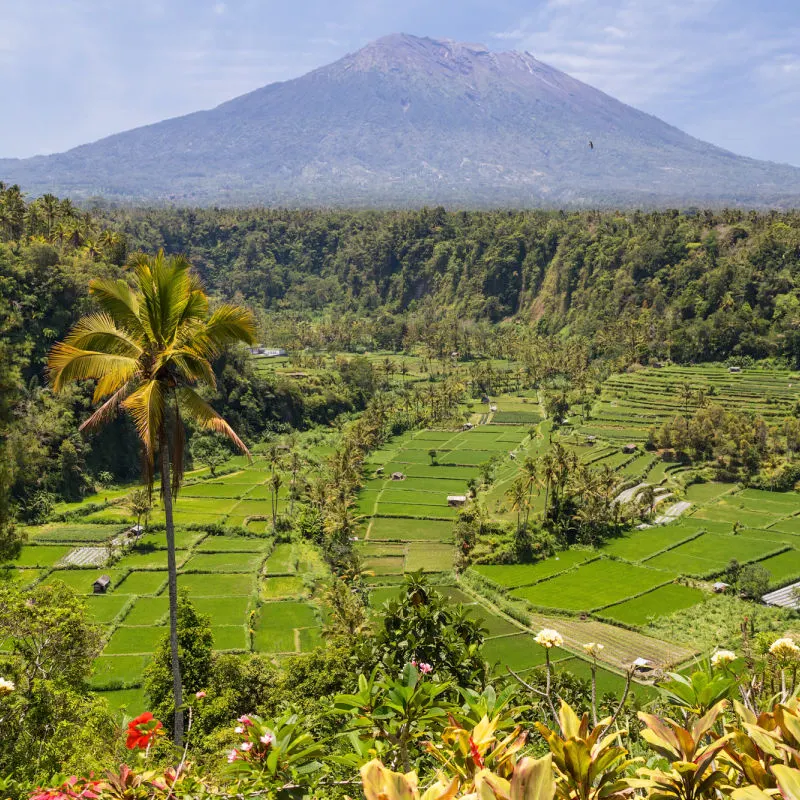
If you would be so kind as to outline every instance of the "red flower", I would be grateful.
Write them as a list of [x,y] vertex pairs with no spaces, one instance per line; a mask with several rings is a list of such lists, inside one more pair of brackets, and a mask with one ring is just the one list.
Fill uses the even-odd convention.
[[470,753],[473,761],[476,766],[482,769],[484,766],[484,760],[481,754],[472,737],[469,737],[469,743]]
[[159,734],[162,728],[162,723],[154,718],[151,712],[145,712],[128,723],[128,731],[126,745],[127,749],[146,749],[149,745],[154,737]]

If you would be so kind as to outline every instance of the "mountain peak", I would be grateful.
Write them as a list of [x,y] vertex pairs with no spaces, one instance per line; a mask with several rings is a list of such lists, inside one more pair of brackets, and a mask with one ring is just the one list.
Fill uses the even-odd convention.
[[335,62],[293,80],[271,84],[212,109],[122,133],[59,155],[17,161],[0,159],[0,180],[21,183],[27,190],[83,197],[101,195],[129,200],[216,204],[317,205],[321,204],[398,206],[440,203],[461,206],[762,204],[796,204],[800,198],[800,169],[746,159],[697,140],[650,115],[641,112],[524,53],[491,51],[483,45],[402,34],[385,35]]
[[342,61],[347,67],[366,70],[383,69],[396,70],[442,69],[445,73],[464,74],[477,70],[499,70],[503,61],[525,59],[536,60],[528,54],[512,53],[495,53],[483,44],[462,42],[449,39],[436,39],[400,33],[385,36],[371,42],[356,52],[345,57]]

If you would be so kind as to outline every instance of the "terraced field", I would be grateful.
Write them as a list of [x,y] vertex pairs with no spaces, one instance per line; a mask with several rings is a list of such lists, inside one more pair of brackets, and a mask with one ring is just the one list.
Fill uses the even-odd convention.
[[[608,440],[643,442],[650,427],[659,425],[686,410],[692,411],[696,406],[697,393],[702,392],[708,402],[720,404],[730,411],[755,412],[767,419],[784,417],[790,414],[797,399],[800,374],[787,370],[747,369],[735,374],[721,366],[686,367],[667,366],[662,368],[647,368],[628,374],[613,375],[604,383],[600,399],[593,409],[591,419],[581,429],[582,434],[598,436]],[[683,387],[690,387],[694,399],[683,400]]]
[[[483,402],[465,405],[480,424],[470,430],[428,430],[406,433],[370,456],[357,510],[362,517],[357,546],[370,576],[372,606],[377,608],[397,594],[403,574],[423,569],[457,602],[485,621],[488,659],[524,672],[540,664],[544,653],[531,636],[540,627],[555,627],[565,638],[565,650],[555,653],[558,668],[586,674],[581,648],[588,640],[605,644],[602,657],[611,671],[601,673],[601,687],[617,687],[621,679],[616,672],[640,656],[660,667],[675,666],[692,657],[691,650],[643,635],[651,618],[703,603],[708,592],[679,581],[679,576],[714,577],[735,557],[740,563],[761,562],[770,573],[772,589],[800,578],[800,497],[713,483],[682,485],[687,470],[642,449],[649,430],[693,403],[681,398],[684,384],[731,409],[783,417],[795,404],[800,377],[790,372],[753,370],[734,375],[722,368],[664,368],[610,377],[587,420],[577,416],[555,433],[534,392],[491,399],[496,411]],[[176,507],[179,584],[187,589],[200,610],[211,615],[216,649],[234,652],[261,652],[279,657],[308,650],[318,643],[325,612],[317,586],[327,575],[315,549],[272,539],[270,466],[262,453],[253,464],[234,458],[213,478],[203,469],[189,475]],[[633,532],[607,543],[600,551],[575,548],[533,565],[489,565],[472,568],[486,590],[484,599],[452,585],[452,530],[457,511],[446,498],[466,494],[483,469],[491,469],[495,480],[481,498],[495,517],[513,519],[505,494],[525,457],[544,455],[552,437],[573,450],[584,464],[614,469],[627,486],[664,482],[675,499],[686,503],[689,511],[674,523]],[[37,526],[17,563],[0,570],[0,578],[25,586],[61,579],[85,596],[91,615],[106,631],[107,645],[98,662],[92,686],[108,695],[111,705],[139,704],[142,666],[166,634],[166,544],[164,532],[151,532],[111,566],[103,566],[113,538],[134,521],[123,501],[130,489],[120,489],[56,511],[77,511],[91,503],[110,502],[73,522]],[[493,593],[527,612],[527,627],[511,619],[490,601]],[[428,380],[419,359],[409,359],[396,383]],[[321,460],[331,448],[330,436],[306,448],[309,461]],[[106,595],[92,595],[92,583],[102,574],[110,575],[112,586]],[[289,509],[289,486],[285,480],[276,497],[279,514]],[[283,372],[297,368],[277,359],[265,368]],[[543,496],[534,494],[533,513],[542,510]],[[212,526],[225,526],[226,535],[209,535]],[[621,452],[627,442],[639,445],[632,453]],[[164,521],[157,507],[150,523]]]
[[[481,465],[509,461],[508,454],[516,449],[527,436],[527,429],[521,426],[487,424],[465,431],[425,430],[398,438],[388,446],[372,454],[367,464],[369,478],[359,498],[359,510],[364,516],[366,542],[407,542],[409,550],[403,554],[405,561],[382,562],[377,566],[409,571],[409,565],[424,564],[424,560],[414,555],[413,543],[450,541],[457,508],[448,505],[448,497],[468,494],[468,482],[479,478]],[[452,562],[445,566],[444,559],[434,558],[427,568],[431,571],[450,568]]]

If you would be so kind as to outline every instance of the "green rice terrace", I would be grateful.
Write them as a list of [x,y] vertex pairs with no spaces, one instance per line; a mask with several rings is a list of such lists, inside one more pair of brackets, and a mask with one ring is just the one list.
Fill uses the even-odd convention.
[[[646,446],[653,429],[711,402],[737,414],[757,413],[768,420],[790,416],[797,401],[800,376],[788,371],[755,369],[734,373],[723,367],[664,367],[611,376],[589,405],[573,405],[565,420],[553,422],[536,390],[512,392],[461,404],[465,426],[408,431],[368,455],[357,500],[355,545],[370,588],[370,605],[376,609],[395,595],[404,574],[423,570],[455,602],[463,603],[487,628],[486,656],[499,668],[525,672],[542,664],[545,654],[532,637],[543,626],[560,631],[565,646],[552,654],[557,665],[580,675],[589,674],[582,647],[588,641],[603,644],[601,686],[612,691],[623,684],[622,673],[635,658],[644,658],[654,670],[678,667],[724,642],[664,633],[679,628],[717,602],[712,586],[734,558],[740,565],[759,564],[769,572],[769,589],[778,589],[800,578],[800,494],[743,488],[736,483],[696,480],[692,466]],[[277,658],[310,650],[319,643],[326,612],[323,597],[329,570],[315,546],[272,533],[276,517],[294,512],[293,476],[286,471],[276,487],[275,468],[264,445],[257,448],[251,463],[237,456],[211,475],[207,467],[188,473],[175,509],[180,587],[187,589],[198,610],[211,616],[216,650],[265,653]],[[148,522],[156,528],[130,543],[123,535],[135,521],[127,504],[130,488],[115,489],[54,510],[70,520],[32,527],[19,559],[4,570],[4,579],[27,586],[61,580],[84,596],[91,615],[105,630],[105,650],[97,660],[92,685],[118,708],[140,703],[142,668],[167,632],[166,559],[163,515],[156,504]],[[614,475],[619,503],[632,502],[649,486],[654,513],[650,521],[596,547],[578,545],[534,563],[474,564],[458,574],[454,569],[454,525],[463,507],[480,501],[491,519],[509,522],[515,518],[507,494],[527,459],[542,458],[558,444],[574,455],[579,464]],[[334,450],[336,432],[301,434],[304,475]],[[419,359],[379,356],[405,385],[424,382]],[[285,359],[273,359],[258,369],[303,372]],[[531,496],[532,514],[541,513],[547,497],[540,486]],[[96,594],[95,580],[108,575],[110,586]]]

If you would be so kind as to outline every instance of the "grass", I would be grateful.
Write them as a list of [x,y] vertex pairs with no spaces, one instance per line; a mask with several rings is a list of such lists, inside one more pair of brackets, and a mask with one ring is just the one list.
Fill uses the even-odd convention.
[[699,537],[646,561],[646,565],[658,569],[670,570],[679,573],[697,575],[706,575],[725,568],[732,558],[742,563],[754,560],[781,546],[781,541],[771,542],[772,546],[762,538],[749,538],[743,534],[734,535],[730,534],[705,533]]
[[140,684],[142,680],[142,674],[151,657],[145,655],[104,655],[97,658],[93,665],[93,673],[89,684],[94,688],[103,688],[120,682],[130,686],[135,686]]
[[129,654],[139,653],[144,654],[149,654],[155,651],[168,634],[167,628],[163,626],[139,627],[130,627],[120,626],[113,634],[104,651],[104,655]]
[[139,572],[134,571],[128,574],[116,590],[117,593],[124,593],[134,595],[152,595],[157,594],[165,587],[167,579],[167,572],[157,572],[153,571]]
[[578,550],[568,550],[559,553],[555,556],[533,564],[505,565],[479,565],[472,567],[475,572],[501,586],[508,588],[514,588],[529,585],[580,564],[592,557],[592,553]]
[[[521,633],[486,640],[483,650],[485,659],[491,664],[499,662],[500,672],[505,672],[505,666],[515,670],[522,670],[531,668],[545,663],[545,650],[536,643],[531,635]],[[550,653],[552,662],[568,657],[569,653],[559,648],[553,648]]]
[[4,584],[15,584],[26,587],[31,585],[45,574],[46,569],[36,569],[30,568],[18,569],[7,567],[0,567],[0,587]]
[[215,650],[244,650],[249,649],[249,638],[247,634],[243,623],[236,625],[221,625],[212,627],[213,639],[213,646]]
[[694,483],[687,487],[685,495],[686,499],[694,503],[703,503],[711,501],[732,490],[733,485],[713,482],[707,482],[705,483]]
[[315,627],[318,622],[313,608],[307,604],[289,601],[284,602],[265,603],[261,608],[255,625],[254,648],[257,652],[296,652],[295,641],[295,628]]
[[258,569],[263,559],[263,554],[257,553],[223,552],[225,553],[199,553],[192,556],[184,565],[184,570],[217,573],[221,572],[232,573],[253,573]]
[[23,548],[18,558],[12,563],[16,567],[26,568],[29,567],[48,567],[53,566],[73,550],[73,547],[68,545],[54,545],[50,546],[32,545],[23,546]]
[[541,415],[535,412],[529,411],[499,411],[494,413],[492,421],[499,424],[534,424],[542,420]]
[[409,478],[425,478],[461,480],[466,481],[476,476],[476,470],[468,467],[448,466],[437,466],[410,464],[401,464],[394,462],[390,462],[385,465],[384,469],[386,474],[390,475],[395,472],[402,472]]
[[108,575],[111,579],[111,590],[116,589],[120,582],[124,573],[118,569],[110,568],[93,568],[89,569],[74,569],[54,570],[43,582],[49,584],[59,580],[80,594],[93,594],[93,582],[102,575]]
[[628,625],[641,626],[646,624],[650,618],[666,615],[691,606],[703,601],[706,596],[702,591],[677,584],[670,584],[658,588],[634,599],[625,601],[602,610],[602,616]]
[[262,579],[260,587],[260,594],[262,598],[269,599],[274,599],[294,597],[301,595],[304,591],[304,585],[302,577],[269,577]]
[[106,699],[113,713],[120,713],[124,711],[126,718],[131,718],[138,715],[141,712],[146,709],[147,705],[144,690],[140,688],[129,689],[98,692],[98,695]]
[[678,525],[669,525],[634,532],[619,538],[609,540],[603,547],[603,552],[631,561],[639,561],[696,534],[696,529],[682,527]]
[[[184,550],[191,549],[207,535],[203,532],[197,531],[175,530],[175,544],[176,550]],[[137,545],[138,549],[153,548],[165,551],[167,547],[165,531],[154,532],[149,533],[142,537]]]
[[520,627],[504,618],[491,613],[481,605],[476,604],[469,606],[471,617],[479,621],[481,625],[487,631],[486,638],[519,633]]
[[118,525],[95,525],[87,524],[77,525],[52,523],[33,529],[32,540],[38,543],[57,542],[73,542],[78,543],[95,542],[100,543],[104,542],[109,538],[121,532],[122,527]]
[[158,597],[141,597],[137,598],[132,608],[124,619],[125,626],[150,626],[161,625],[166,623],[169,610],[169,602],[166,596]]
[[385,503],[379,500],[377,511],[378,515],[386,517],[404,517],[426,519],[445,519],[443,520],[455,519],[458,513],[458,509],[447,505],[443,503],[437,507],[428,505],[422,505],[399,503]]
[[426,540],[435,541],[451,541],[453,533],[453,523],[449,521],[402,519],[401,518],[376,518],[372,520],[368,537],[369,541],[382,540],[391,540],[414,541]]
[[280,574],[296,572],[296,560],[293,554],[293,546],[289,543],[282,543],[277,545],[266,560],[265,571],[268,574]]
[[410,572],[421,570],[428,572],[442,572],[450,570],[453,565],[453,552],[454,548],[452,544],[424,543],[410,543],[406,548],[405,571]]
[[241,625],[245,623],[251,603],[251,596],[233,596],[231,597],[218,597],[196,598],[192,601],[198,612],[210,616],[213,626]]
[[93,595],[85,598],[87,613],[91,620],[99,624],[109,624],[117,618],[123,609],[132,600],[129,596],[117,594],[112,594],[108,595]]
[[412,490],[390,489],[386,489],[379,495],[381,508],[386,503],[406,503],[424,505],[435,507],[446,506],[446,502],[447,494],[433,491]]
[[535,585],[514,590],[511,595],[528,601],[536,606],[577,611],[586,611],[620,601],[631,596],[649,590],[669,579],[666,573],[605,559],[599,560],[579,566],[573,571],[547,579]]
[[380,609],[385,602],[392,600],[399,600],[402,595],[402,589],[397,585],[392,587],[377,587],[372,589],[369,594],[370,605],[372,609]]
[[227,552],[250,553],[263,553],[269,550],[272,541],[265,537],[227,536],[209,536],[196,548],[196,552],[203,553],[220,553]]
[[321,628],[314,627],[299,629],[299,634],[300,648],[301,652],[308,652],[323,644],[323,639],[321,633]]
[[363,560],[363,567],[376,575],[387,575],[400,574],[404,572],[405,562],[404,556],[376,556],[368,557]]
[[[146,550],[134,549],[128,554],[122,557],[116,564],[118,568],[127,570],[132,569],[151,569],[167,570],[167,552],[164,550]],[[176,562],[179,569],[184,564],[189,555],[187,551],[176,551]]]
[[793,550],[789,550],[785,552],[759,562],[760,565],[767,569],[770,573],[771,578],[770,583],[773,586],[779,586],[789,580],[800,576],[800,552]]
[[235,595],[251,595],[254,591],[254,577],[249,575],[217,574],[181,574],[178,579],[179,588],[186,588],[193,597],[205,597],[212,596],[223,597]]

